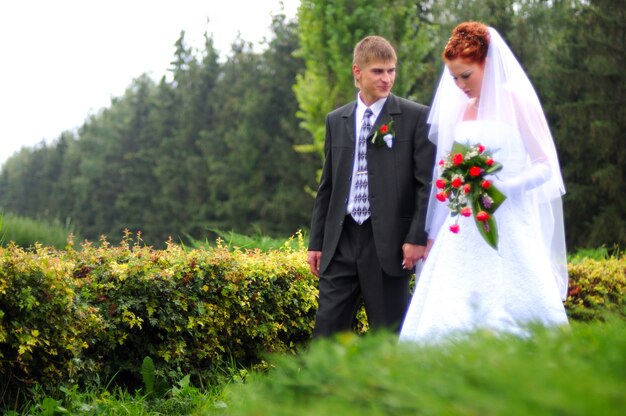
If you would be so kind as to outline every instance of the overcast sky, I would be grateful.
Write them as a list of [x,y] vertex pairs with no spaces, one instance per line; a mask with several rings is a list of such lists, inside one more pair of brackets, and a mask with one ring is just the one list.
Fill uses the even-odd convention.
[[255,43],[255,49],[261,50],[262,39],[270,35],[271,16],[284,11],[288,18],[295,18],[300,0],[52,0],[8,0],[0,2],[0,164],[24,146],[31,147],[43,141],[50,142],[66,130],[71,130],[81,125],[87,116],[110,104],[111,97],[121,96],[132,80],[145,72],[157,81],[165,74],[174,53],[174,44],[183,29],[186,33],[185,38],[192,47],[203,48],[203,32],[212,33],[215,47],[224,55],[228,53],[239,32],[242,39]]

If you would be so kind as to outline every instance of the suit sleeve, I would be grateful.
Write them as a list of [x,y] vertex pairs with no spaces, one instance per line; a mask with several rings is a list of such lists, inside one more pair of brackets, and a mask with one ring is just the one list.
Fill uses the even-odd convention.
[[427,107],[420,108],[418,125],[415,130],[413,153],[413,173],[416,186],[415,203],[415,208],[413,218],[409,232],[404,242],[421,245],[425,245],[427,240],[427,234],[425,230],[426,215],[432,179],[433,168],[435,161],[435,145],[428,138],[428,127],[427,120],[429,108]]
[[326,122],[325,132],[324,154],[325,158],[322,171],[320,182],[316,196],[312,216],[310,233],[308,250],[322,251],[324,231],[330,198],[332,190],[332,161],[330,125],[329,117],[327,115]]

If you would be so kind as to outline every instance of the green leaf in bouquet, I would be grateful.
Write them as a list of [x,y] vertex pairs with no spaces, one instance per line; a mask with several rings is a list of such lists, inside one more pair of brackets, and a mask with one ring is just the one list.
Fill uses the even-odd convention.
[[485,174],[491,174],[495,173],[499,171],[503,168],[503,165],[501,163],[495,162],[493,165],[485,169]]
[[473,218],[474,218],[477,228],[485,241],[493,248],[497,251],[498,241],[498,234],[497,225],[494,218],[491,214],[488,220],[484,221],[479,221],[476,214],[482,210],[477,200],[473,200],[472,203]]
[[461,153],[463,155],[470,150],[470,146],[455,141],[453,144],[451,151],[451,154]]

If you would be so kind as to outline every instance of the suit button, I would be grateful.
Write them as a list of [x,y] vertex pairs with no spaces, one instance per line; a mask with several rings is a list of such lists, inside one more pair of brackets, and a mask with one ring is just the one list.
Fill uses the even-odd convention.
[[342,219],[339,223],[340,226],[342,226],[344,222]]

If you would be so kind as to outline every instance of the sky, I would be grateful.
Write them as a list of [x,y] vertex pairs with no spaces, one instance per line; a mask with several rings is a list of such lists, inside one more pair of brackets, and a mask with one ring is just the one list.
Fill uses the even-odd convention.
[[269,38],[272,16],[282,12],[289,18],[295,18],[300,0],[16,0],[0,2],[0,165],[23,147],[33,147],[44,141],[49,144],[63,132],[81,126],[88,116],[109,105],[112,97],[121,96],[134,79],[145,72],[157,81],[165,74],[174,55],[174,44],[184,29],[187,45],[202,49],[204,32],[212,34],[215,48],[224,56],[229,53],[231,44],[238,36],[254,44],[255,50],[263,50],[263,38]]

